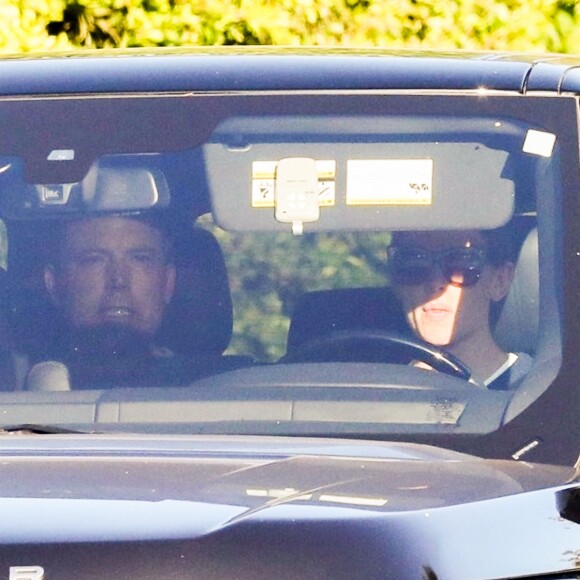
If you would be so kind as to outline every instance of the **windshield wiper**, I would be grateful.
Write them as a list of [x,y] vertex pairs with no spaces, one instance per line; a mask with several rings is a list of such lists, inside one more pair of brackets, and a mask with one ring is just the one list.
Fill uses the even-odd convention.
[[7,426],[0,428],[0,435],[21,435],[36,434],[40,435],[55,434],[90,434],[97,433],[97,431],[86,431],[70,429],[65,428],[58,425],[42,424],[25,423],[11,426]]

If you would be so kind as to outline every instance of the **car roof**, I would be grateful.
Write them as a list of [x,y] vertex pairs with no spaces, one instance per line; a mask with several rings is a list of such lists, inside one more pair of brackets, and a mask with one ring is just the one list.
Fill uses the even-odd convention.
[[395,50],[297,49],[266,47],[221,48],[88,51],[79,53],[52,53],[41,55],[17,55],[0,59],[0,95],[10,96],[23,95],[158,92],[194,92],[312,90],[435,90],[468,91],[476,90],[528,92],[535,91],[580,92],[580,56],[541,54],[451,51],[447,52]]

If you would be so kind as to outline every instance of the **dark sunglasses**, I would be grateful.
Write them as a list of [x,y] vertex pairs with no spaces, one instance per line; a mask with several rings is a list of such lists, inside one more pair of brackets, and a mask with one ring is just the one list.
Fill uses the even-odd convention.
[[387,251],[388,261],[388,271],[394,283],[400,285],[418,285],[433,279],[437,268],[450,284],[457,287],[467,287],[475,285],[480,278],[483,267],[487,261],[487,255],[484,249],[476,247],[452,248],[436,252],[420,248],[393,246],[389,247]]

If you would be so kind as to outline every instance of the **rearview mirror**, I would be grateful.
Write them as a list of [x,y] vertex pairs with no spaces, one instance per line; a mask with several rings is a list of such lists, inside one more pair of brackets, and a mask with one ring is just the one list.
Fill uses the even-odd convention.
[[26,184],[23,179],[22,165],[15,161],[0,176],[0,204],[5,215],[15,218],[47,217],[53,215],[77,213],[113,211],[117,212],[136,211],[169,206],[170,194],[166,178],[161,170],[155,166],[155,156],[141,156],[119,155],[104,157],[94,163],[81,181],[74,183],[56,183]]

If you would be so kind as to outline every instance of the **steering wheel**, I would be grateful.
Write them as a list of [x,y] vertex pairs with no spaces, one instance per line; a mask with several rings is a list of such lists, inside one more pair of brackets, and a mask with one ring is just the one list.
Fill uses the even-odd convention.
[[465,364],[452,354],[412,336],[402,335],[380,330],[362,330],[360,331],[346,331],[338,332],[307,342],[294,352],[286,355],[280,362],[286,363],[309,362],[390,362],[402,364],[407,364],[413,361],[423,362],[437,371],[468,381],[471,377],[471,370]]

